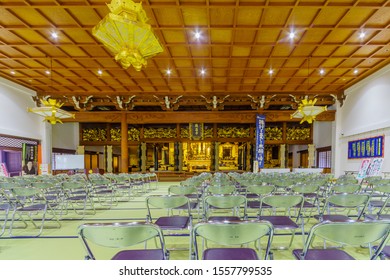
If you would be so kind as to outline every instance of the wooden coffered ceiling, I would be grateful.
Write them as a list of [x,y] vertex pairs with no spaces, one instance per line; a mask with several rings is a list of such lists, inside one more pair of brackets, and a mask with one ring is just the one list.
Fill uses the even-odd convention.
[[[109,11],[106,5],[110,0],[0,0],[0,76],[37,91],[37,98],[56,98],[65,103],[64,108],[71,110],[94,111],[155,111],[256,110],[295,109],[297,103],[306,96],[318,99],[317,105],[331,105],[344,99],[344,90],[388,64],[390,60],[390,1],[382,0],[146,0],[141,1],[154,32],[162,44],[164,52],[149,60],[146,68],[138,72],[131,67],[125,70],[114,59],[112,54],[92,36],[92,29]],[[51,38],[51,32],[57,32],[58,38]],[[198,40],[194,35],[196,30],[201,34]],[[294,32],[295,38],[289,38],[290,32]],[[173,72],[168,76],[167,68]],[[201,68],[206,74],[201,75]]]

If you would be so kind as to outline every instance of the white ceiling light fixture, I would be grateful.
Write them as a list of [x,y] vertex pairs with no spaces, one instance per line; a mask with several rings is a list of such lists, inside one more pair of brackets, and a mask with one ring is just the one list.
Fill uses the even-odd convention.
[[54,31],[50,33],[51,37],[54,39],[58,39],[59,37],[58,33],[55,31]]
[[296,32],[294,31],[290,31],[288,35],[288,36],[290,40],[294,40],[296,37]]
[[362,40],[366,37],[366,32],[362,31],[360,31],[358,37],[359,35],[359,39]]
[[52,124],[61,123],[62,123],[62,119],[69,118],[75,118],[75,115],[62,109],[61,108],[63,104],[54,99],[48,98],[47,100],[43,99],[41,99],[41,104],[44,106],[41,106],[33,108],[28,108],[28,112],[31,112],[39,115],[43,117],[44,117],[44,121],[47,121]]
[[[308,96],[305,96],[305,97],[298,106],[298,109],[289,117],[294,118],[296,118],[301,119],[300,123],[307,122],[310,124],[316,119],[316,116],[323,112],[327,110],[327,106],[316,106],[317,99],[309,100]],[[308,86],[307,90],[309,91],[310,87],[310,80],[309,82],[310,74],[310,61],[308,58],[308,67],[307,76]]]

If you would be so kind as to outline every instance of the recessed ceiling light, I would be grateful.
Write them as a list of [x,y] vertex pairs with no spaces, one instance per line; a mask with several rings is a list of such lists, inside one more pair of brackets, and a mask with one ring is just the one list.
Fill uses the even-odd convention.
[[354,69],[353,73],[355,74],[355,75],[359,73],[359,70],[358,69]]
[[51,71],[50,70],[46,70],[45,73],[46,75],[50,75],[51,73]]
[[16,72],[12,70],[11,69],[10,74],[15,75],[16,73]]
[[196,40],[200,40],[202,36],[202,35],[200,31],[195,31],[194,33],[194,37]]
[[166,75],[170,76],[172,73],[171,69],[168,68],[166,71]]
[[289,39],[292,40],[296,37],[296,35],[295,31],[290,31],[288,35]]
[[324,75],[325,74],[325,70],[321,68],[319,72],[321,74],[319,75]]
[[51,31],[51,36],[53,39],[57,39],[58,37],[58,33],[54,31],[52,33]]
[[100,68],[97,72],[97,73],[100,77],[103,73],[103,72]]
[[200,75],[203,76],[206,74],[206,71],[203,67],[200,71]]
[[268,72],[269,75],[273,75],[274,73],[274,71],[271,67]]
[[363,31],[362,30],[359,34],[359,38],[362,39],[364,39],[366,35],[367,34]]

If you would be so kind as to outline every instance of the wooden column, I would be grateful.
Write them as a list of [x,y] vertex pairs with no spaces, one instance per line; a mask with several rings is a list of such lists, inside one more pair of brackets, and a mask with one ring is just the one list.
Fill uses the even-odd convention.
[[128,133],[127,116],[125,112],[122,112],[121,119],[121,172],[124,173],[128,173],[129,158],[128,151]]
[[280,164],[280,168],[286,168],[286,156],[285,158],[286,152],[286,144],[282,144],[280,145],[279,156]]
[[146,172],[147,155],[147,150],[146,143],[144,142],[142,143],[141,144],[141,170],[142,172]]
[[214,147],[214,169],[215,171],[219,171],[219,148],[220,142],[217,142],[216,140]]
[[106,170],[108,173],[112,173],[113,169],[113,147],[112,145],[108,145],[107,147],[106,145]]
[[178,150],[178,171],[183,171],[183,144],[184,143],[180,142],[178,144],[177,142]]

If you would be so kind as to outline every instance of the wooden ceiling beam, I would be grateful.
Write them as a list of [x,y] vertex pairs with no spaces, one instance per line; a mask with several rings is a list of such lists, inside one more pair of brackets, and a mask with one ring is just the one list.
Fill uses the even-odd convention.
[[[64,119],[63,122],[98,123],[120,123],[121,121],[122,114],[126,114],[126,120],[128,124],[159,124],[182,123],[250,123],[255,124],[256,116],[258,114],[264,114],[266,117],[266,122],[300,122],[296,119],[291,119],[291,114],[295,111],[259,111],[255,112],[250,111],[246,112],[174,112],[92,112],[75,112],[75,119]],[[326,111],[317,116],[316,121],[334,121],[335,117],[335,111]]]

